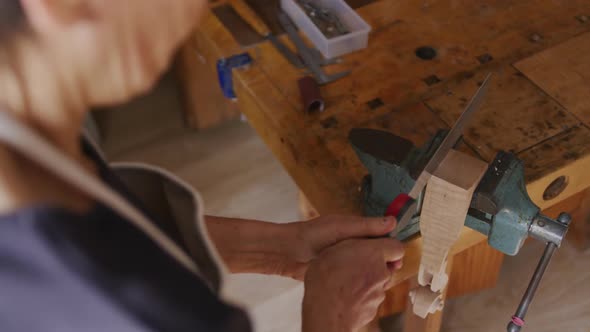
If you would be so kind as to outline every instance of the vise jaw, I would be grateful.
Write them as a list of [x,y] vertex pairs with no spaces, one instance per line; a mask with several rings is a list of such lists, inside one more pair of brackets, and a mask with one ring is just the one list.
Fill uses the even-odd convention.
[[[539,240],[552,243],[559,246],[567,231],[568,225],[540,214],[540,209],[531,200],[525,188],[523,163],[515,155],[501,151],[496,155],[475,191],[466,220],[465,225],[487,236],[489,245],[508,255],[516,255],[529,235]],[[415,147],[410,141],[387,132],[370,129],[358,128],[351,131],[348,138],[360,160],[370,173],[364,177],[361,186],[361,195],[364,214],[370,216],[382,216],[393,199],[400,194],[410,191],[417,177],[446,135],[447,131],[441,130],[422,147]],[[419,232],[420,209],[422,198],[422,194],[418,199],[418,208],[409,225],[398,233],[397,239],[406,240]]]

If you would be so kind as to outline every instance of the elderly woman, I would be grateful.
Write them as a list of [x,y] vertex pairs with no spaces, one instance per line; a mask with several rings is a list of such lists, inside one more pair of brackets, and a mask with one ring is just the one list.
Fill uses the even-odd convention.
[[303,280],[305,284],[303,307],[303,331],[354,331],[373,319],[393,274],[401,265],[403,247],[398,241],[382,237],[396,226],[393,218],[322,217],[311,223],[279,224],[204,216],[200,199],[192,189],[163,170],[135,165],[110,167],[82,133],[82,121],[90,107],[119,103],[148,90],[167,66],[176,47],[188,34],[206,8],[206,0],[0,0],[0,332],[133,331],[250,331],[249,320],[242,311],[224,302],[219,294],[224,271],[277,274]]

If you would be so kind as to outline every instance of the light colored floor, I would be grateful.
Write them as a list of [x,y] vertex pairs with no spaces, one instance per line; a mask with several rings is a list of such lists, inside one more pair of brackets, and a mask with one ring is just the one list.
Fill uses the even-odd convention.
[[[101,111],[96,117],[103,136],[103,145],[108,155],[115,160],[135,160],[149,162],[169,169],[196,187],[202,194],[209,214],[252,218],[280,222],[296,220],[298,216],[295,185],[253,130],[246,123],[234,122],[212,130],[196,132],[183,128],[179,101],[174,80],[168,76],[153,93],[117,110]],[[590,251],[578,252],[567,244],[559,250],[551,264],[527,316],[527,326],[523,331],[546,332],[560,331],[573,332],[590,332]],[[445,309],[443,332],[474,332],[502,331],[517,305],[542,251],[542,245],[530,241],[518,257],[508,257],[505,261],[498,284],[495,288],[449,301]],[[232,276],[229,287],[237,302],[249,308],[259,331],[295,331],[299,330],[301,285],[294,281],[282,278],[252,275]]]

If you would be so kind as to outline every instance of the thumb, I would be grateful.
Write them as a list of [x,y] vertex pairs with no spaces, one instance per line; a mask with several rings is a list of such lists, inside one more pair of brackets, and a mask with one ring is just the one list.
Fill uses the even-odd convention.
[[372,217],[350,216],[329,216],[322,223],[321,230],[317,228],[317,235],[323,238],[332,244],[348,239],[353,238],[382,237],[395,229],[397,222],[396,217]]

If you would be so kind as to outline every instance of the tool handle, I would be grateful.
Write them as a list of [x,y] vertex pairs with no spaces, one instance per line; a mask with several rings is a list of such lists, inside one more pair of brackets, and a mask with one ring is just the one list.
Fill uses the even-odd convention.
[[259,34],[265,37],[271,34],[271,30],[268,26],[252,8],[243,0],[230,0],[230,3],[233,8],[244,21],[253,29]]
[[388,205],[386,212],[386,216],[393,216],[398,217],[404,208],[409,201],[410,203],[413,199],[407,194],[403,193],[399,195]]
[[385,215],[388,216],[392,216],[396,217],[397,221],[397,225],[394,231],[389,234],[390,237],[394,237],[404,228],[410,223],[412,217],[416,211],[416,200],[409,195],[404,193],[402,193],[395,198],[388,206]]
[[305,76],[297,81],[301,97],[301,101],[304,107],[303,110],[307,114],[318,112],[322,112],[324,110],[325,104],[321,94],[319,86],[317,82],[313,77],[309,76]]
[[543,254],[539,262],[523,297],[515,313],[507,327],[507,332],[519,332],[525,323],[524,318],[526,314],[545,271],[554,253],[557,248],[556,244],[550,242],[546,246]]

